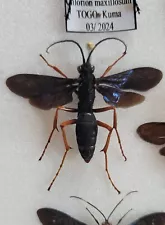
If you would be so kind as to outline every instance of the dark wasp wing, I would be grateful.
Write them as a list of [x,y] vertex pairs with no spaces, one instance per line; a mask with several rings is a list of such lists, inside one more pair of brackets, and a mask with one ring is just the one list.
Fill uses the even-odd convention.
[[165,147],[164,147],[159,150],[160,155],[165,156]]
[[156,212],[158,213],[153,213],[145,216],[138,219],[129,225],[164,225],[165,223],[165,213],[163,212]]
[[103,82],[112,84],[121,89],[130,89],[140,91],[146,91],[152,88],[158,84],[162,78],[162,72],[159,70],[154,68],[148,67],[140,67],[142,68],[137,68],[129,70],[116,74],[97,79],[98,81],[102,83]]
[[50,76],[41,75],[27,74],[18,74],[7,79],[6,84],[10,90],[16,94],[26,98],[29,98],[30,103],[35,106],[42,109],[49,109],[60,106],[64,105],[72,101],[72,95],[78,85],[78,80],[76,79],[71,79],[61,78]]
[[141,138],[147,142],[157,145],[160,145],[165,144],[165,123],[161,122],[149,122],[151,123],[147,123],[143,124],[137,128],[137,132]]
[[37,211],[37,214],[40,220],[43,225],[87,225],[84,223],[79,221],[64,213],[60,211],[54,209],[48,208],[42,208]]
[[123,91],[120,89],[108,84],[102,84],[100,83],[96,88],[98,92],[102,94],[103,96],[104,101],[108,104],[112,105],[113,106],[120,107],[125,108],[123,107],[128,107],[133,106],[140,103],[144,101],[144,96],[133,92],[127,92]]
[[118,107],[127,107],[135,105],[140,103],[144,100],[144,96],[141,95],[133,92],[123,91],[129,89],[130,89],[138,91],[146,91],[152,88],[158,84],[162,78],[162,73],[160,70],[153,68],[148,67],[145,67],[141,68],[137,68],[125,71],[124,72],[97,79],[96,82],[96,88],[104,97],[104,101],[105,99],[106,103],[114,105]]

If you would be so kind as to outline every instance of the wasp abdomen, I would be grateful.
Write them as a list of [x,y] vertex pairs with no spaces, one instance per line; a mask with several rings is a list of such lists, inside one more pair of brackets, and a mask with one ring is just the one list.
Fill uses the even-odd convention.
[[91,159],[93,156],[95,148],[96,141],[97,135],[98,130],[97,123],[96,119],[93,113],[80,113],[78,116],[77,122],[76,125],[76,132],[78,147],[81,155],[84,160],[88,163]]

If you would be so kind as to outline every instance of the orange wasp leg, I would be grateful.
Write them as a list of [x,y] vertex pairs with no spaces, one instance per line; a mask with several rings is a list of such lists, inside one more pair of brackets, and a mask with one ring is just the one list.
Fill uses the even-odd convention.
[[124,158],[125,162],[127,159],[124,153],[120,138],[119,133],[117,129],[117,116],[115,107],[111,106],[109,106],[107,107],[95,109],[93,109],[93,112],[97,113],[102,112],[108,111],[109,110],[113,110],[114,114],[113,112],[113,126],[112,131],[114,128],[118,139],[118,142],[120,147],[121,153]]
[[117,64],[117,62],[121,60],[126,54],[126,50],[116,61],[109,66],[107,68],[101,77],[105,77],[110,70],[112,69],[115,64]]
[[77,109],[65,107],[60,106],[62,107],[58,107],[56,111],[53,124],[53,128],[50,134],[47,142],[41,155],[39,159],[40,162],[41,160],[42,159],[44,155],[51,140],[53,134],[56,128],[57,131],[59,131],[57,127],[58,113],[59,110],[61,110],[69,112],[77,112]]
[[60,125],[62,132],[63,139],[65,146],[65,152],[62,159],[60,166],[55,176],[51,182],[48,188],[48,192],[50,190],[59,173],[64,163],[66,156],[68,152],[71,148],[68,144],[65,131],[64,128],[65,127],[69,125],[75,124],[76,123],[76,119],[72,119],[74,120],[69,120],[64,122]]
[[48,63],[48,62],[40,53],[40,56],[49,67],[50,67],[62,76],[66,78],[68,77],[59,69],[57,69],[59,68]]
[[106,143],[104,147],[101,151],[103,151],[105,155],[105,169],[109,179],[111,183],[114,188],[118,193],[119,195],[120,193],[120,192],[116,186],[115,185],[110,175],[108,168],[108,163],[107,152],[110,141],[110,139],[112,132],[113,128],[110,126],[100,121],[97,121],[98,126],[105,128],[110,131],[109,132],[106,142]]

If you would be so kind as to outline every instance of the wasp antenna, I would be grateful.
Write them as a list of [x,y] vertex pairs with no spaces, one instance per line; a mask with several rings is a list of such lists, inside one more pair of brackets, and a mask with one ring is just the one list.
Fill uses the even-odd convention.
[[99,209],[91,203],[87,201],[80,197],[76,196],[70,196],[70,198],[75,198],[83,201],[91,206],[97,210],[104,218],[106,221],[106,218],[104,214],[102,213],[100,209]]
[[122,39],[114,38],[107,38],[103,39],[96,44],[89,54],[87,60],[88,63],[93,52],[99,44],[100,44],[105,41],[110,40],[116,40],[122,43],[125,47],[124,55],[125,53],[126,55],[127,50],[127,46],[124,41],[120,40]]
[[[117,204],[114,208],[109,215],[107,220],[109,220],[109,219],[118,206],[120,205],[127,196],[133,193],[137,193],[139,191],[132,191],[128,193],[117,203]],[[125,215],[124,214],[124,216],[125,216]]]
[[86,209],[93,218],[98,225],[100,225],[98,221],[88,208],[86,206]]
[[117,224],[118,225],[120,224],[123,219],[129,212],[133,210],[132,208],[126,212],[119,220]]
[[85,62],[85,57],[82,49],[80,45],[78,45],[80,44],[73,40],[61,40],[63,41],[59,41],[55,42],[49,46],[46,50],[47,53],[49,53],[49,49],[53,46],[57,44],[62,43],[68,42],[73,43],[77,45],[81,53],[83,61],[84,64]]

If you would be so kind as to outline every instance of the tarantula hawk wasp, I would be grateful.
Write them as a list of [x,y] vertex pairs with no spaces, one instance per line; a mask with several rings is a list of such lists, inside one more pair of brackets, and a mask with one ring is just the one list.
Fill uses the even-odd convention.
[[[53,128],[51,132],[42,154],[39,160],[41,160],[45,153],[54,131],[59,129],[57,127],[58,114],[59,110],[76,113],[78,113],[78,118],[64,122],[60,125],[65,146],[65,152],[59,168],[48,189],[49,191],[52,186],[61,169],[67,154],[71,148],[68,144],[65,131],[65,127],[69,125],[76,124],[76,133],[78,148],[81,155],[85,162],[89,163],[94,154],[96,141],[99,126],[109,131],[104,148],[102,150],[105,155],[105,169],[109,179],[118,193],[121,193],[114,184],[110,176],[108,169],[108,165],[107,152],[112,131],[115,130],[120,148],[122,154],[125,160],[126,160],[117,128],[117,122],[116,107],[128,107],[140,103],[144,100],[144,96],[134,92],[126,91],[124,90],[131,89],[141,91],[146,91],[158,84],[162,77],[162,72],[156,69],[148,67],[132,69],[118,74],[110,75],[105,77],[116,63],[125,56],[127,49],[126,44],[121,40],[117,38],[105,38],[97,43],[93,49],[90,52],[86,61],[81,47],[75,40],[63,40],[54,43],[47,48],[48,53],[49,48],[56,44],[60,43],[69,42],[75,44],[80,50],[82,57],[82,65],[78,66],[77,69],[79,73],[79,77],[74,79],[67,78],[67,76],[58,68],[48,63],[44,57],[40,55],[47,65],[52,68],[62,76],[65,78],[62,78],[42,75],[28,74],[19,74],[8,78],[6,82],[9,89],[16,94],[29,99],[30,103],[38,108],[47,110],[53,108],[57,108],[54,119]],[[95,68],[90,63],[91,56],[98,45],[109,40],[115,40],[120,42],[124,45],[125,49],[123,53],[114,63],[107,67],[107,68],[100,78],[95,79],[94,72]],[[94,113],[98,113],[107,111],[112,109],[113,113],[113,125],[112,127],[100,121],[96,120]],[[93,106],[95,98],[95,90],[102,94],[105,102],[111,106],[97,109],[93,109]],[[73,101],[72,95],[73,93],[77,94],[79,100],[77,109],[66,107],[64,105]]]
[[[70,13],[71,15],[72,0],[65,0],[66,16],[65,14],[66,22],[69,18]],[[135,10],[139,15],[140,13],[140,9],[138,5],[136,0],[133,0],[134,6],[135,6]],[[66,7],[67,5],[67,9]]]

